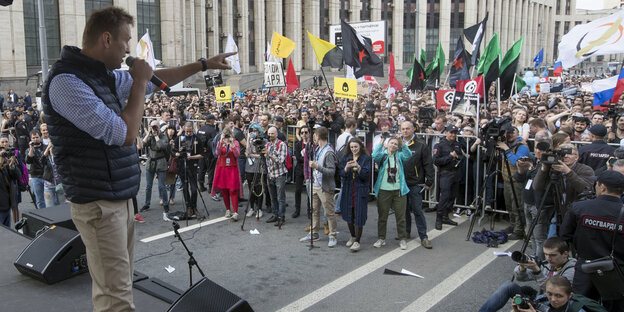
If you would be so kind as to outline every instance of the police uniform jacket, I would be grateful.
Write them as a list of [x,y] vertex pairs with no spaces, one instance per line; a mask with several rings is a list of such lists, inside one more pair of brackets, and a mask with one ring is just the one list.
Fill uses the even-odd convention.
[[615,149],[613,146],[608,145],[605,141],[601,140],[595,140],[591,144],[585,145],[579,148],[579,158],[578,162],[585,164],[592,168],[595,172],[599,168],[606,167],[606,161],[612,156]]
[[450,155],[451,152],[455,151],[459,158],[458,159],[460,160],[464,158],[462,152],[463,149],[461,144],[457,140],[453,142],[448,141],[446,138],[441,138],[439,142],[435,145],[434,150],[433,160],[435,165],[442,171],[456,171],[457,169],[456,165],[457,163],[453,156]]
[[[622,204],[621,199],[615,196],[601,195],[595,199],[578,202],[573,203],[565,217],[561,226],[561,237],[567,241],[572,241],[578,254],[578,261],[598,259],[609,255],[611,251],[611,244],[615,227],[615,223],[618,217]],[[614,257],[619,262],[620,266],[624,266],[624,247],[624,232],[623,228],[624,220],[620,220],[618,228],[618,233],[616,237]]]

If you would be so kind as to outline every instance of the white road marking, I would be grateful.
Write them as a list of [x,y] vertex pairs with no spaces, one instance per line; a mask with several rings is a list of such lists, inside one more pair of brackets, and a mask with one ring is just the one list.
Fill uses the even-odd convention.
[[[199,226],[204,226],[216,223],[223,221],[228,220],[228,218],[222,217],[214,219],[195,224],[191,225],[187,227],[181,227],[177,232],[181,233],[195,229],[201,227]],[[141,242],[146,243],[150,242],[167,237],[175,235],[174,231],[170,231],[164,233],[145,238],[140,240]]]
[[505,251],[513,247],[515,243],[511,241],[502,248],[489,248],[441,282],[420,297],[402,310],[406,312],[427,311],[447,296],[465,282],[496,259],[498,257],[493,254],[493,252],[500,251]]
[[[391,251],[371,261],[327,284],[320,287],[315,291],[291,303],[276,311],[280,312],[301,311],[306,309],[362,278],[374,271],[379,269],[411,251],[421,246],[418,239],[413,239],[408,244],[407,250],[402,250],[398,247]],[[428,231],[428,238],[431,240],[441,235],[454,228],[453,226],[445,226],[442,231],[434,230]],[[470,219],[463,218],[454,220],[460,225]],[[491,253],[492,250],[487,251]]]

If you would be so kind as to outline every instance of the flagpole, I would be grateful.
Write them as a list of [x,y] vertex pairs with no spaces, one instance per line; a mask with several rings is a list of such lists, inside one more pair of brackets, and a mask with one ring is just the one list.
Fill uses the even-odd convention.
[[[515,81],[517,73],[514,73],[514,75],[512,85],[512,89],[510,91],[510,96],[511,98],[512,91],[516,90],[515,89],[515,85],[516,85]],[[517,95],[517,90],[516,93]]]
[[[322,73],[323,76],[327,86],[328,90],[329,92],[330,90],[330,88],[325,74],[322,66],[320,66]],[[332,103],[335,103],[335,99],[334,98],[333,93],[330,92],[330,95],[332,99]]]
[[448,73],[446,78],[445,81],[444,85],[446,85],[447,81],[448,82],[450,75],[450,70],[449,68],[449,73]]
[[486,85],[484,77],[483,77],[482,81],[484,92],[484,105],[485,111],[487,114],[488,110],[487,104],[488,100],[488,93],[486,89]]
[[497,78],[497,97],[498,113],[498,117],[502,116],[501,115],[500,102],[500,78],[501,77]]

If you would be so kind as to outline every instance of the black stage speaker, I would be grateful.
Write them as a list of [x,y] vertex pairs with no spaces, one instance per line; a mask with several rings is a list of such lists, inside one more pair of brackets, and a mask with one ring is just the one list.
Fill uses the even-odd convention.
[[167,312],[192,312],[196,311],[207,312],[253,312],[253,310],[247,302],[219,285],[204,277],[189,289],[173,303]]
[[12,4],[13,2],[13,0],[0,0],[0,6],[8,6]]
[[86,250],[78,232],[61,227],[53,226],[37,237],[25,248],[14,263],[19,272],[48,284],[52,284],[80,274],[88,271],[86,256]]
[[184,291],[157,278],[146,278],[133,282],[133,287],[142,291],[145,293],[162,300],[170,305],[174,302],[184,294]]
[[27,212],[23,214],[22,219],[24,224],[23,227],[23,231],[24,235],[34,238],[47,226],[49,227],[55,225],[76,231],[76,228],[71,218],[71,209],[69,203],[65,203],[60,205],[43,209],[39,209]]

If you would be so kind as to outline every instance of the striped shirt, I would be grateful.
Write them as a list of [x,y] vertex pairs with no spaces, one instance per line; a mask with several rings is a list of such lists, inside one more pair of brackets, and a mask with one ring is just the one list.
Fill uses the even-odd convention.
[[[280,140],[276,140],[275,143],[268,143],[267,148],[269,156],[266,157],[267,165],[267,169],[269,178],[276,178],[286,174],[287,170],[285,165],[287,156],[287,147],[285,143]],[[275,157],[275,161],[271,159]]]

